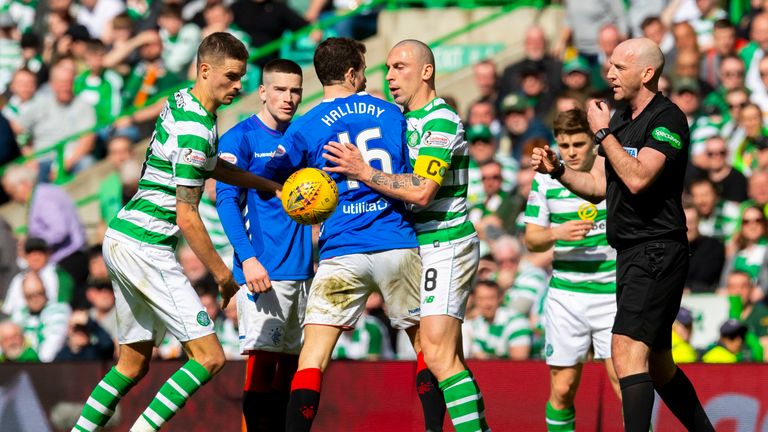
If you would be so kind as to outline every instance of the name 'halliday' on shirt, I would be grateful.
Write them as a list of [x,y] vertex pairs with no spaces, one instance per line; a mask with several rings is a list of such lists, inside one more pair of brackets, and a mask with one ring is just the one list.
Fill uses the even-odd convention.
[[384,108],[378,107],[372,104],[361,102],[355,102],[351,103],[347,103],[338,106],[320,119],[327,126],[329,127],[338,119],[349,114],[367,114],[379,118],[384,111]]

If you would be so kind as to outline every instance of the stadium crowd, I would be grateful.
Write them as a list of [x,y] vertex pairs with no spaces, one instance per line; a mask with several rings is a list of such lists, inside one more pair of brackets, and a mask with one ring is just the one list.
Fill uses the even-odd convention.
[[[661,46],[667,61],[659,88],[686,113],[691,132],[690,160],[684,200],[692,258],[687,284],[690,294],[714,294],[727,299],[729,320],[719,323],[720,338],[704,351],[692,349],[690,341],[698,316],[681,307],[673,334],[675,360],[715,362],[768,361],[768,128],[768,1],[753,0],[743,12],[713,0],[672,0],[668,2],[630,2],[630,8],[599,9],[606,2],[564,0],[567,26],[552,40],[536,25],[525,30],[523,59],[502,68],[489,59],[473,65],[474,82],[479,98],[463,108],[466,139],[470,145],[469,214],[481,238],[481,263],[463,327],[466,358],[543,359],[543,326],[540,319],[552,264],[552,252],[532,253],[525,248],[523,217],[535,174],[529,165],[533,148],[554,144],[552,123],[556,113],[583,106],[590,97],[611,101],[612,91],[604,76],[614,47],[629,36],[646,36]],[[89,131],[65,142],[64,158],[56,160],[52,151],[6,170],[2,180],[4,198],[26,206],[26,233],[13,233],[4,221],[0,233],[0,295],[4,319],[0,324],[0,361],[37,362],[114,359],[116,350],[115,300],[98,243],[89,246],[74,203],[61,188],[50,183],[60,169],[75,175],[100,159],[107,159],[113,171],[99,188],[100,239],[107,223],[136,192],[141,167],[131,156],[132,147],[149,134],[162,105],[153,98],[194,74],[194,52],[202,37],[216,31],[230,31],[252,50],[279,37],[285,28],[296,30],[341,7],[339,2],[313,1],[290,5],[270,0],[195,0],[185,1],[109,0],[0,0],[0,164],[56,146],[79,132]],[[381,296],[370,296],[364,318],[340,339],[333,354],[337,359],[415,359],[405,335],[390,328]],[[235,302],[222,312],[216,304],[216,283],[189,246],[177,250],[182,267],[206,306],[228,358],[240,359]],[[218,251],[230,263],[233,255],[215,209],[215,184],[209,179],[200,212]],[[171,359],[183,356],[180,343],[168,336],[156,351],[157,358]],[[332,34],[364,37],[371,27],[358,21],[358,27],[338,26]],[[257,87],[258,74],[249,73],[250,89]],[[270,57],[253,61],[253,72]]]

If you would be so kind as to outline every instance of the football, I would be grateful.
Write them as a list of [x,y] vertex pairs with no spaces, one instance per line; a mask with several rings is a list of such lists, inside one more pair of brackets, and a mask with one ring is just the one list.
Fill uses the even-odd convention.
[[313,168],[304,168],[292,174],[283,185],[282,194],[282,205],[285,212],[297,223],[310,225],[320,223],[327,219],[335,211],[338,200],[338,189],[336,184],[330,176],[321,170]]

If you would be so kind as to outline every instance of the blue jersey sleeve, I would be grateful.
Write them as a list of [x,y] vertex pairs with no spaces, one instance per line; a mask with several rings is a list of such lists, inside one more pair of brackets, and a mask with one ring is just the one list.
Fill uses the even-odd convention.
[[[235,260],[239,259],[241,263],[248,259],[256,256],[254,247],[246,232],[243,218],[239,204],[241,194],[245,192],[241,188],[217,181],[217,194],[216,205],[220,220],[226,234],[236,253]],[[245,170],[249,170],[251,154],[247,136],[238,130],[232,130],[222,136],[219,143],[220,157]],[[254,236],[256,241],[261,241],[260,236]]]

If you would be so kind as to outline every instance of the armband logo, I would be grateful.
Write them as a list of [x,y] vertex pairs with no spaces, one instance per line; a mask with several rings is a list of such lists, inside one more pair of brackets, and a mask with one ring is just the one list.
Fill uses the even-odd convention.
[[664,127],[657,127],[651,132],[651,136],[658,141],[665,142],[671,146],[676,149],[681,149],[682,145],[682,142],[679,134],[674,133]]
[[223,160],[232,164],[237,164],[237,158],[234,154],[225,152],[219,153],[219,157]]

